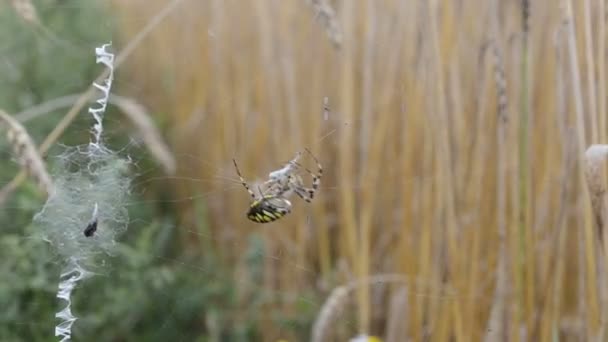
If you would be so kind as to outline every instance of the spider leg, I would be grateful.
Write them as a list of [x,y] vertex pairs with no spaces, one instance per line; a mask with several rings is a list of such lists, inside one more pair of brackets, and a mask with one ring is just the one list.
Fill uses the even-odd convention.
[[[300,191],[304,191],[308,193],[308,197],[311,199],[306,202],[310,202],[314,197],[315,192],[318,190],[323,173],[323,169],[320,163],[316,157],[312,153],[308,148],[305,148],[306,152],[310,155],[317,165],[318,170],[316,174],[304,167],[302,168],[305,170],[312,176],[312,188],[306,188],[301,186],[297,186]],[[306,199],[299,194],[296,190],[297,194],[304,199]]]
[[257,198],[254,193],[250,188],[249,186],[242,176],[235,159],[233,159],[233,161],[237,174],[239,177],[242,184],[246,189],[252,198],[254,200],[258,199]]
[[311,189],[306,188],[302,187],[294,187],[293,189],[296,194],[305,201],[309,203],[311,202],[314,197],[314,191]]
[[291,176],[289,181],[290,183],[290,189],[294,191],[297,195],[305,201],[309,203],[311,202],[314,197],[315,190],[313,189],[302,186],[302,182],[300,178],[298,178]]

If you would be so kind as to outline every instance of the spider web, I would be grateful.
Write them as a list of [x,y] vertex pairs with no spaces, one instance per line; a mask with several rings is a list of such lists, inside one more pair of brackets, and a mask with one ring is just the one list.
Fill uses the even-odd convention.
[[[74,340],[82,340],[91,334],[91,329],[102,316],[108,318],[108,324],[129,324],[127,318],[114,317],[105,310],[113,310],[114,303],[104,295],[131,290],[132,307],[136,312],[139,304],[154,313],[153,317],[156,322],[156,331],[146,335],[149,341],[172,339],[188,341],[193,336],[186,332],[175,334],[175,327],[195,318],[210,317],[202,325],[212,325],[213,312],[201,312],[207,306],[200,304],[201,299],[191,290],[189,295],[174,294],[179,288],[176,283],[184,272],[189,274],[189,285],[196,285],[204,289],[214,284],[231,285],[231,290],[241,294],[227,294],[220,291],[202,297],[221,306],[223,301],[232,301],[234,296],[249,296],[258,295],[267,298],[257,304],[258,308],[277,302],[293,301],[309,307],[311,312],[318,311],[323,302],[320,298],[294,292],[266,289],[262,284],[264,263],[270,261],[279,266],[293,268],[303,278],[316,278],[317,271],[299,262],[290,249],[292,242],[274,244],[273,249],[266,246],[274,231],[287,228],[280,222],[262,226],[249,222],[243,214],[242,224],[255,226],[248,239],[236,239],[230,242],[207,231],[204,226],[178,224],[173,222],[161,223],[140,212],[150,212],[163,205],[175,206],[196,203],[203,212],[205,204],[232,192],[248,200],[247,194],[231,168],[215,168],[216,177],[210,179],[190,178],[179,180],[190,186],[202,183],[213,184],[218,189],[183,198],[141,199],[148,196],[148,187],[153,188],[152,184],[169,181],[171,177],[159,176],[163,171],[157,166],[144,166],[148,161],[136,157],[146,152],[136,138],[130,138],[129,142],[118,149],[118,154],[132,159],[136,177],[133,185],[134,193],[126,208],[131,212],[126,237],[120,238],[100,224],[99,231],[91,238],[97,243],[115,245],[112,255],[97,255],[90,271],[82,271],[83,280],[74,287],[72,312],[78,319],[74,326]],[[91,242],[82,235],[83,225],[92,216],[92,211],[74,212],[74,208],[93,208],[93,203],[81,204],[82,199],[97,195],[94,190],[73,175],[60,181],[72,184],[68,187],[78,192],[65,194],[59,208],[55,209],[53,215],[45,215],[44,224],[53,227],[51,231],[60,235],[54,244],[60,246],[60,254],[44,253],[34,258],[38,262],[45,264],[60,273],[65,258],[74,255],[84,256],[89,253],[83,245]],[[178,235],[193,236],[205,246],[204,255],[186,256],[162,251]],[[88,170],[87,152],[80,148],[59,147],[63,152],[48,159],[60,160],[61,169]],[[217,258],[218,251],[210,252],[216,245],[230,248],[244,276],[233,276],[236,270],[228,269],[220,273],[212,261]],[[24,329],[45,330],[50,337],[57,320],[51,316],[13,323]],[[153,304],[138,296],[131,272],[137,273],[137,267],[147,267],[156,271],[152,274],[144,272],[144,286],[150,284],[144,293],[155,295]],[[275,316],[276,326],[287,335],[296,330],[308,330],[297,326],[297,322],[283,322]],[[136,249],[132,244],[141,243],[142,236],[147,234],[161,246]],[[17,234],[22,241],[40,242],[40,237],[26,230]],[[53,303],[58,311],[62,304],[56,300],[29,301],[26,306],[41,306]],[[114,128],[105,133],[108,139],[124,137],[125,131]],[[12,203],[1,209],[7,214],[28,209]],[[52,283],[57,284],[57,278],[47,275],[46,294],[52,298]],[[144,264],[133,264],[128,267],[118,266],[132,258],[135,253]],[[121,119],[113,117],[108,126],[116,128],[126,124]],[[64,217],[54,222],[52,218],[60,212],[69,213],[74,219]],[[178,156],[178,161],[200,159],[193,155]],[[66,249],[60,241],[76,241],[76,244]],[[93,202],[113,204],[112,198],[98,199]],[[74,126],[84,128],[87,120],[79,120]],[[67,221],[72,222],[74,226],[67,229],[62,224]],[[297,210],[308,210],[304,205],[296,205]],[[98,306],[85,304],[89,301],[100,302]],[[192,306],[193,310],[184,310],[182,306]],[[252,321],[256,314],[246,313]],[[206,328],[201,328],[198,334],[203,335]],[[121,314],[128,316],[130,312],[125,310]],[[182,317],[184,311],[192,317]],[[114,172],[115,168],[110,168],[107,172]],[[321,189],[319,195],[329,189]],[[262,180],[264,176],[252,178]],[[104,197],[112,193],[103,192]]]
[[[126,206],[130,213],[128,228],[124,236],[116,239],[115,253],[97,258],[93,274],[78,285],[73,292],[73,312],[78,318],[74,326],[74,340],[85,340],[94,333],[100,342],[117,336],[113,334],[99,335],[99,326],[109,325],[108,331],[129,331],[150,320],[155,321],[154,331],[140,333],[149,341],[163,341],[169,338],[178,341],[188,341],[217,333],[219,339],[226,333],[225,326],[240,326],[229,321],[242,319],[250,323],[270,320],[277,333],[272,340],[276,341],[289,336],[310,336],[311,322],[322,309],[325,299],[318,290],[308,293],[265,288],[265,263],[271,262],[278,268],[291,268],[300,279],[317,279],[321,276],[316,268],[299,261],[293,250],[294,242],[279,231],[291,228],[292,223],[286,218],[273,223],[260,225],[247,220],[243,206],[242,230],[233,233],[247,235],[247,238],[226,238],[210,231],[206,217],[207,205],[229,194],[243,197],[244,201],[249,200],[249,196],[230,167],[230,157],[226,156],[226,165],[217,168],[194,154],[177,156],[177,161],[197,160],[209,166],[217,176],[212,178],[180,178],[179,182],[194,189],[201,184],[213,185],[215,189],[190,196],[158,199],[153,190],[164,182],[175,181],[175,177],[163,176],[161,166],[150,166],[140,142],[135,138],[130,138],[129,142],[118,150],[118,154],[131,157],[134,171],[133,194]],[[199,224],[180,224],[171,219],[153,218],[152,213],[165,206],[174,206],[193,205],[202,218]],[[53,316],[29,321],[22,321],[15,324],[47,331],[49,336],[57,321]],[[349,310],[342,310],[337,322],[337,329],[356,333],[356,319]],[[178,241],[189,238],[197,242],[199,252],[181,253],[170,248]],[[264,312],[267,316],[261,320],[262,309],[290,304],[302,308],[302,312],[280,318],[281,309]],[[306,212],[305,218],[309,226],[314,219],[312,209],[299,199],[293,209]],[[321,187],[315,197],[324,196],[338,188],[321,180]],[[46,254],[49,260],[38,260],[57,269],[62,264],[58,257]],[[233,265],[222,265],[221,254],[228,253],[236,261]],[[106,133],[108,138],[124,136],[124,130],[114,128]],[[278,162],[255,179],[260,180],[271,171],[277,170],[282,164]],[[114,117],[112,127],[127,126],[121,119]],[[49,303],[48,299],[39,302],[31,301],[25,305],[35,306]],[[191,326],[195,333],[185,330],[176,332],[176,328]],[[24,232],[19,239],[30,240],[35,237]],[[126,298],[131,302],[127,307],[116,304]],[[2,210],[21,210],[20,206],[11,206]],[[251,336],[244,331],[241,338],[248,341]],[[301,323],[296,320],[298,314],[306,315]],[[105,233],[100,226],[100,235],[92,237],[97,240]],[[286,159],[293,155],[293,151],[285,151]],[[235,311],[222,312],[223,305]],[[214,325],[225,328],[213,332]],[[59,308],[61,304],[55,300],[50,300]],[[47,292],[49,297],[53,297],[53,292]],[[323,166],[330,170],[331,164]],[[434,294],[420,293],[425,296]]]
[[[278,229],[286,229],[280,222],[264,226],[255,225],[257,232],[249,233],[250,237],[245,242],[239,241],[226,242],[224,238],[214,236],[203,227],[185,225],[168,222],[163,224],[144,215],[131,215],[126,239],[117,238],[114,255],[101,255],[93,266],[94,274],[85,271],[86,278],[75,287],[72,297],[73,312],[78,318],[74,326],[74,340],[84,340],[90,333],[89,326],[113,308],[114,302],[102,294],[134,290],[134,281],[130,272],[136,272],[136,267],[146,267],[156,270],[153,274],[145,272],[143,282],[149,282],[148,295],[155,294],[155,303],[150,303],[136,293],[129,296],[133,301],[132,308],[138,312],[138,304],[152,312],[157,323],[156,331],[147,335],[146,340],[160,341],[170,337],[178,341],[189,341],[192,336],[185,332],[176,336],[170,334],[175,333],[174,326],[197,317],[206,316],[213,317],[213,313],[187,310],[193,317],[183,317],[184,306],[202,309],[206,306],[196,294],[182,296],[174,293],[179,287],[176,283],[184,272],[189,274],[189,285],[199,286],[203,292],[214,284],[229,284],[243,296],[259,294],[267,298],[265,306],[275,302],[283,302],[285,298],[310,307],[314,311],[318,311],[323,303],[322,299],[289,291],[269,290],[263,287],[263,264],[267,261],[292,268],[304,278],[315,278],[317,271],[307,265],[299,264],[289,247],[293,242],[280,243],[271,250],[265,246],[269,234]],[[227,192],[234,192],[248,198],[238,180],[229,181],[202,179],[187,179],[187,183],[217,182],[224,188],[184,198],[171,198],[163,200],[133,200],[126,205],[131,209],[153,211],[156,206],[167,204],[176,205],[195,202],[201,203],[211,201]],[[174,239],[176,235],[191,235],[208,247],[202,255],[189,256],[162,252],[169,240]],[[243,276],[233,276],[233,269],[223,273],[213,264],[217,251],[211,251],[214,244],[230,248],[242,269]],[[140,177],[136,178],[134,198],[146,195],[146,190],[139,187],[150,182],[161,182],[167,180],[162,177],[145,175],[159,172],[158,166],[145,169],[139,168]],[[54,317],[26,322],[18,322],[19,325],[42,327],[50,334],[57,321]],[[141,242],[145,234],[162,246],[136,249],[131,244]],[[230,295],[217,291],[206,296],[211,301],[228,302],[233,300]],[[56,269],[61,267],[63,257],[46,254],[46,263],[51,263]],[[287,335],[298,329],[289,322],[279,322],[278,318],[276,324]],[[137,254],[143,264],[133,264],[128,267],[117,266],[124,262],[135,262],[130,260],[131,254]],[[134,155],[139,149],[135,143],[131,143],[122,150]],[[89,300],[106,302],[98,307],[84,304]],[[103,226],[92,239],[103,238]],[[22,235],[20,239],[27,240],[36,239],[35,235]],[[126,324],[128,320],[110,316],[110,323],[117,319]],[[243,225],[253,224],[243,215]],[[32,302],[26,303],[33,306],[49,302],[45,300],[40,303]],[[21,210],[17,205],[3,210]],[[307,210],[302,206],[297,206],[297,210]],[[59,308],[62,303],[52,300]],[[129,311],[123,311],[123,315],[129,315]],[[86,241],[84,236],[77,241]],[[67,256],[73,253],[64,250]],[[206,329],[201,329],[201,337]],[[249,313],[252,320],[255,314]]]

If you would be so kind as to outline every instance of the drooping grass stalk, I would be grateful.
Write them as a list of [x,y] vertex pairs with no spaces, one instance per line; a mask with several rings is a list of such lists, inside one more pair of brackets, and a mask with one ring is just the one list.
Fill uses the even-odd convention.
[[55,35],[49,28],[44,25],[39,16],[36,8],[31,0],[11,0],[10,3],[13,9],[18,16],[26,23],[36,30],[46,38],[57,44],[65,46],[65,47],[74,48],[72,44],[67,41],[63,40]]
[[[16,159],[24,171],[36,181],[40,189],[48,195],[52,190],[53,185],[52,180],[46,169],[46,166],[42,158],[38,153],[34,141],[27,131],[15,118],[0,109],[0,126],[5,126],[7,138],[12,147]],[[7,198],[1,197],[0,202],[4,201]]]
[[[337,320],[341,317],[349,301],[349,295],[360,287],[365,285],[369,287],[372,286],[386,286],[389,284],[398,284],[403,286],[402,288],[407,289],[407,282],[406,278],[399,274],[377,274],[355,280],[343,285],[334,288],[326,300],[325,300],[315,321],[312,328],[311,339],[312,342],[321,342],[330,340],[334,331],[334,326]],[[366,333],[361,333],[358,335],[369,335]]]
[[326,341],[332,332],[333,331],[332,327],[335,323],[335,320],[341,315],[342,315],[348,299],[349,289],[344,286],[340,286],[333,289],[329,297],[325,301],[317,316],[311,332],[311,341],[318,342]]
[[[91,86],[81,95],[66,114],[47,136],[39,147],[39,154],[44,157],[51,147],[59,138],[96,93],[95,87]],[[182,0],[173,0],[168,4],[148,22],[146,26],[130,41],[116,58],[114,62],[114,68],[117,68],[125,62],[139,44],[173,11]],[[0,199],[6,199],[25,179],[25,172],[22,171],[0,190]],[[95,79],[94,84],[101,82],[108,77],[110,71],[106,69]]]
[[[176,162],[174,157],[167,144],[163,139],[159,131],[154,124],[151,114],[148,109],[138,102],[131,98],[113,94],[109,99],[109,103],[117,107],[124,116],[130,121],[150,153],[163,168],[166,174],[171,175],[175,173],[176,167]],[[27,109],[15,115],[15,119],[22,123],[39,118],[59,109],[69,107],[79,98],[80,94],[73,94],[56,98]]]

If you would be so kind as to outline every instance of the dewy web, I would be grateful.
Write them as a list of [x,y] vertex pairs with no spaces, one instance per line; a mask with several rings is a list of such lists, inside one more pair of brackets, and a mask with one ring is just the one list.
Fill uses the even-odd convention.
[[70,341],[72,334],[72,326],[77,318],[71,310],[71,296],[79,282],[93,275],[96,267],[96,257],[105,254],[112,254],[117,236],[126,230],[128,223],[127,207],[131,183],[129,172],[130,160],[119,157],[118,154],[103,145],[103,120],[112,84],[114,55],[109,51],[110,43],[95,49],[97,63],[104,65],[108,70],[108,75],[101,84],[96,83],[92,84],[101,94],[89,111],[94,120],[91,142],[87,145],[69,147],[57,157],[53,174],[55,185],[42,210],[33,219],[44,239],[51,244],[64,264],[64,269],[60,276],[57,297],[63,300],[65,305],[56,315],[59,321],[55,328],[55,336],[60,337],[60,341]]

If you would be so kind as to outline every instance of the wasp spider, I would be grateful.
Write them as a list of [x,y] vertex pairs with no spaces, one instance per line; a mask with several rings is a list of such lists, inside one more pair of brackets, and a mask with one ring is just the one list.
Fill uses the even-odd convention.
[[[255,222],[262,223],[273,222],[290,213],[292,205],[288,198],[293,192],[307,202],[311,202],[315,194],[319,187],[323,171],[322,167],[316,157],[306,148],[306,151],[313,159],[317,163],[318,171],[316,174],[300,165],[298,161],[301,156],[301,152],[298,152],[292,160],[286,163],[284,167],[269,174],[269,179],[258,187],[258,195],[255,194],[242,176],[237,164],[236,160],[233,159],[236,171],[242,184],[246,189],[252,198],[251,204],[247,213],[247,218]],[[312,184],[310,188],[304,186],[302,178],[297,172],[303,169],[312,176]]]

